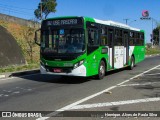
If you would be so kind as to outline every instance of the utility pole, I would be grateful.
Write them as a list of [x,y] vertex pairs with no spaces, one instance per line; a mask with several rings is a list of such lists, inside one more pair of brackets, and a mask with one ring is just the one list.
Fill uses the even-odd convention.
[[160,45],[160,28],[159,30],[159,47]]
[[128,24],[128,20],[130,19],[125,18],[127,19],[122,19],[126,21],[126,26]]
[[151,18],[152,22],[152,37],[151,35],[152,43],[152,48],[154,43],[153,37],[154,39],[153,35],[154,37],[153,33],[154,35],[153,28],[153,18]]
[[[153,40],[154,33],[153,30],[153,22],[155,22],[157,27],[159,26],[159,24],[156,19],[152,18],[151,17],[152,21],[152,42]],[[159,40],[157,44],[158,45],[160,46],[160,29],[157,31],[159,31],[158,36],[158,40]]]

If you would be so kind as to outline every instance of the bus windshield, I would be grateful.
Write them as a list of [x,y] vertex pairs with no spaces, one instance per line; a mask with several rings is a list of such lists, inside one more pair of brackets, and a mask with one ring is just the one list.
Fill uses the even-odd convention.
[[85,49],[85,43],[84,30],[82,29],[51,29],[53,30],[48,31],[50,30],[43,30],[42,33],[41,50],[45,53],[80,53],[84,51]]

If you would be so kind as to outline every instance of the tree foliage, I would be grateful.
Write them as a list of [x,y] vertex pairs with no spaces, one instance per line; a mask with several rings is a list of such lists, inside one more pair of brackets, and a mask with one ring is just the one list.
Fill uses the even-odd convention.
[[153,45],[158,45],[159,43],[159,34],[160,26],[156,27],[153,31],[153,38],[151,42],[153,42]]
[[[40,20],[42,19],[46,19],[49,14],[53,12],[54,14],[56,12],[56,8],[57,4],[56,0],[41,0],[41,1],[38,5],[38,7],[34,12],[35,17]],[[42,15],[41,13],[42,10]]]

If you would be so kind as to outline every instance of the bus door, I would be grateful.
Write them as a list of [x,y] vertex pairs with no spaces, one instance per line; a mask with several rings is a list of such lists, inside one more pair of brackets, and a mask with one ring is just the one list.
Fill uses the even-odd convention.
[[128,65],[129,57],[129,36],[128,32],[124,32],[124,65]]
[[108,52],[109,58],[110,69],[114,69],[114,30],[112,29],[108,29],[108,38],[109,48]]
[[123,34],[123,30],[121,29],[115,29],[115,33],[114,46],[114,67],[115,69],[122,68],[124,65],[124,53],[125,55],[124,49],[125,49],[124,45]]

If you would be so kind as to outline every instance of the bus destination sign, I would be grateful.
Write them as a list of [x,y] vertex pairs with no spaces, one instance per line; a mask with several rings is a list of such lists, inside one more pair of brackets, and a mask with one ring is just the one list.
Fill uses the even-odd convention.
[[82,23],[82,19],[60,19],[56,20],[52,20],[46,21],[46,25],[49,26],[61,26],[74,25],[81,25]]

